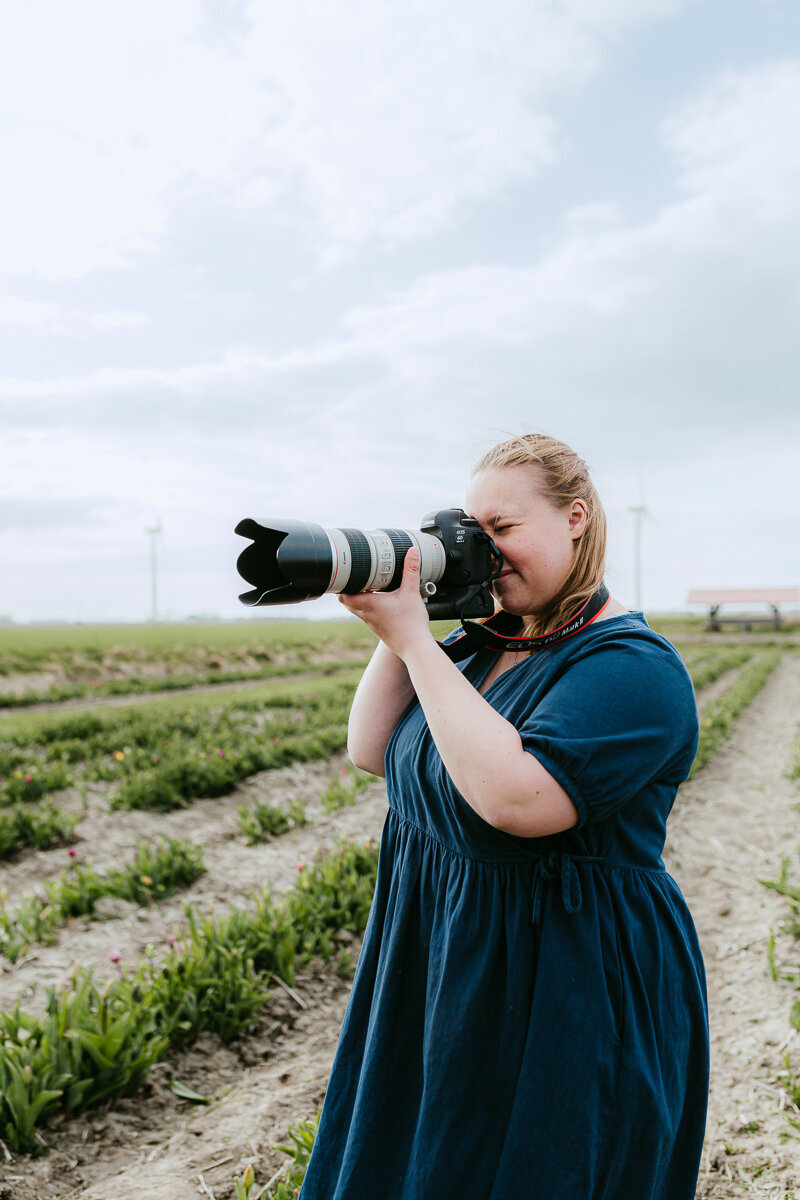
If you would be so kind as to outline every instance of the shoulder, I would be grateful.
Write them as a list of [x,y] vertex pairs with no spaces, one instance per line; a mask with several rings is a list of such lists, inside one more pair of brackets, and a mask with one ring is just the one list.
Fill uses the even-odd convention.
[[649,705],[686,708],[696,716],[696,703],[693,686],[687,669],[677,650],[669,640],[651,629],[642,614],[626,613],[595,624],[573,639],[573,646],[565,644],[563,657],[558,665],[558,675],[577,673],[587,685],[592,683],[607,694],[617,685],[634,693]]
[[531,663],[524,709],[516,723],[524,746],[559,780],[573,798],[582,801],[584,820],[590,807],[594,818],[608,815],[655,779],[677,786],[688,775],[697,745],[698,728],[697,707],[689,674],[672,643],[650,630],[642,617],[625,615],[592,626],[544,653],[541,665]]
[[655,660],[665,660],[683,666],[679,653],[669,640],[649,627],[643,615],[635,612],[625,612],[593,624],[574,637],[563,643],[570,656],[587,652],[593,653],[610,648],[621,648]]

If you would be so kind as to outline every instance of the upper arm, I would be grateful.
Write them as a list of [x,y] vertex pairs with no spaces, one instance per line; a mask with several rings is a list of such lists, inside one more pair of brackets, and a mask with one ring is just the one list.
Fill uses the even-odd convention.
[[518,727],[523,747],[571,802],[579,824],[609,816],[656,778],[678,784],[687,776],[697,745],[696,703],[689,678],[677,655],[655,643],[603,643],[573,662]]
[[380,642],[359,684],[352,705],[348,723],[348,752],[355,765],[381,777],[385,776],[384,760],[387,746],[398,720],[407,707],[414,694],[405,664],[390,651]]
[[505,782],[504,795],[499,797],[490,823],[502,831],[524,838],[551,836],[574,827],[579,823],[579,812],[569,793],[535,756],[524,752],[518,760],[518,764]]

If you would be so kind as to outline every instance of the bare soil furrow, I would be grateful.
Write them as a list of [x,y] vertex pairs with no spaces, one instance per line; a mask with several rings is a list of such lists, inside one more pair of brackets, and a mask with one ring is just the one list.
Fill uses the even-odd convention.
[[796,994],[788,983],[771,979],[766,951],[770,930],[777,929],[785,914],[785,901],[757,881],[777,877],[783,856],[800,842],[799,789],[787,776],[800,712],[800,661],[789,653],[738,723],[733,739],[716,754],[700,774],[680,790],[664,860],[684,892],[695,919],[705,957],[709,995],[712,1048],[712,1073],[708,1122],[698,1200],[726,1200],[747,1195],[779,1198],[800,1186],[800,1142],[785,1116],[790,1100],[780,1081],[786,1052],[799,1062],[800,1035],[788,1022],[789,1009]]
[[[241,838],[236,821],[238,807],[257,801],[281,806],[296,801],[303,806],[315,807],[320,790],[349,765],[343,752],[326,759],[295,763],[287,767],[259,773],[244,780],[229,794],[217,797],[188,801],[185,806],[166,812],[141,809],[110,810],[108,800],[116,785],[102,782],[87,784],[85,803],[77,787],[53,796],[55,805],[79,816],[73,846],[80,861],[90,861],[99,871],[117,867],[134,852],[137,840],[159,837],[188,839],[202,845],[209,866],[209,855],[220,845],[229,845],[231,838]],[[0,881],[12,897],[34,889],[41,881],[56,877],[70,858],[64,846],[44,851],[25,849],[16,860],[0,863]]]
[[[40,1011],[48,988],[59,980],[77,963],[96,969],[101,976],[109,973],[108,950],[119,950],[124,964],[142,954],[148,945],[166,949],[166,939],[185,925],[184,906],[188,901],[207,911],[247,905],[253,894],[268,883],[276,895],[297,880],[297,863],[311,858],[318,846],[328,846],[342,836],[362,839],[379,834],[386,808],[385,787],[379,780],[357,798],[355,805],[326,814],[318,800],[319,791],[345,764],[344,754],[322,763],[297,764],[248,779],[232,796],[197,802],[173,813],[153,815],[142,811],[111,813],[99,809],[88,814],[81,826],[84,841],[77,846],[80,854],[101,870],[131,859],[138,837],[184,837],[202,846],[208,871],[191,887],[148,909],[115,902],[110,907],[121,915],[109,920],[77,919],[59,931],[54,946],[31,946],[13,966],[0,958],[0,1009],[8,1010],[18,998],[27,1011]],[[237,806],[255,797],[281,805],[295,799],[305,807],[310,822],[260,845],[246,846],[234,823]],[[42,863],[17,864],[18,873],[4,881],[12,897],[34,889]],[[51,866],[55,854],[60,868],[66,859],[64,850],[37,854]]]
[[736,667],[725,672],[715,680],[697,692],[697,698],[698,710],[701,711],[711,701],[724,694],[731,686],[741,673],[743,667]]

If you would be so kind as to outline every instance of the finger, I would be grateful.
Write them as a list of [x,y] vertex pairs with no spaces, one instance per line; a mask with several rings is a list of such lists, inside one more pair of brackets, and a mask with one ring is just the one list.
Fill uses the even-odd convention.
[[415,548],[410,548],[407,552],[405,557],[403,574],[401,586],[409,590],[419,588],[419,578],[420,570],[419,551]]

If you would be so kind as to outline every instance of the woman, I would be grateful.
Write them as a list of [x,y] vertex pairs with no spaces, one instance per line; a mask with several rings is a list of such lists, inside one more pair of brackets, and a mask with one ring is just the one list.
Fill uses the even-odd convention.
[[583,462],[568,447],[544,435],[526,435],[496,446],[477,465],[465,504],[502,553],[503,567],[492,587],[502,610],[523,618],[533,651],[478,649],[459,669],[433,640],[420,596],[417,551],[409,551],[399,590],[341,598],[381,639],[352,704],[349,746],[354,763],[387,778],[389,810],[383,834],[375,896],[302,1198],[316,1200],[693,1200],[703,1138],[708,1074],[708,1030],[703,965],[695,931],[682,895],[661,861],[667,815],[697,749],[697,715],[691,682],[674,648],[613,598],[590,621],[570,620],[576,612],[597,611],[604,597],[605,516]]

